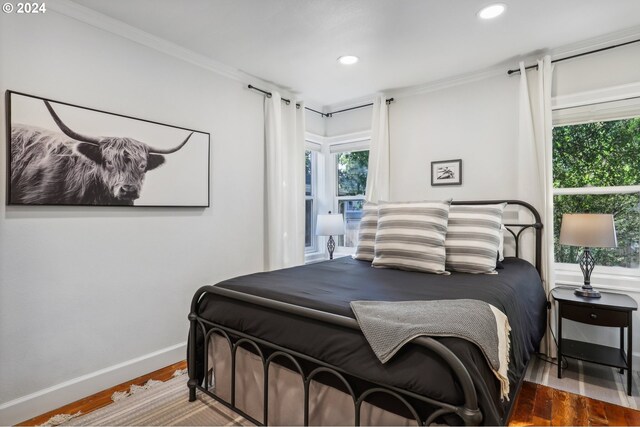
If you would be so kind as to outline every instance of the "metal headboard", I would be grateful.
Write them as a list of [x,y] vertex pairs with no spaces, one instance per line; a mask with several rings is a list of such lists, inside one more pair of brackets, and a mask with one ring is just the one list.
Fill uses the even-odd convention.
[[[539,212],[530,204],[526,202],[518,200],[494,200],[472,201],[457,201],[453,200],[451,205],[480,205],[506,203],[509,205],[518,205],[528,210],[534,217],[534,223],[505,223],[504,226],[514,238],[515,242],[515,256],[520,258],[520,238],[523,232],[531,227],[535,232],[535,267],[542,278],[541,264],[542,256],[542,232],[543,226]],[[512,228],[516,228],[515,232]]]

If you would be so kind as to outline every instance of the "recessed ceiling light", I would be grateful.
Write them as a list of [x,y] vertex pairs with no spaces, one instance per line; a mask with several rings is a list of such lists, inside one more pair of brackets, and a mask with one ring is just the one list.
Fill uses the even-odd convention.
[[497,4],[492,4],[485,7],[478,12],[478,16],[482,19],[492,19],[497,17],[504,13],[506,9],[506,5],[501,3],[495,3]]
[[337,61],[344,65],[352,65],[358,62],[359,60],[360,59],[356,56],[350,55],[346,55],[344,56],[340,56]]

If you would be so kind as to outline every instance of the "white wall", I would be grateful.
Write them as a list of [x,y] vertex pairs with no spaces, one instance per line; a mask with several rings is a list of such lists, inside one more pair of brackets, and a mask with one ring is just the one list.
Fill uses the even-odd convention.
[[[198,287],[230,277],[263,269],[263,98],[238,81],[234,81],[49,10],[45,15],[23,16],[0,14],[0,90],[10,89],[128,115],[211,132],[211,209],[60,207],[26,207],[4,206],[6,179],[5,147],[0,150],[0,200],[0,326],[0,418],[1,425],[17,422],[65,403],[55,399],[45,402],[25,413],[31,399],[16,399],[76,378],[156,352],[170,356],[151,360],[128,371],[123,381],[183,358],[190,298]],[[98,391],[89,386],[77,398]],[[0,134],[5,136],[5,120],[0,121]]]
[[[516,154],[514,145],[517,137],[518,78],[507,78],[505,75],[427,93],[399,98],[389,105],[391,160],[391,197],[397,200],[417,200],[450,197],[461,199],[507,198],[515,196],[516,183],[514,179],[517,175],[513,164]],[[363,108],[325,118],[327,137],[368,130],[371,124],[371,108]],[[430,187],[430,161],[463,158],[463,187]]]
[[[372,107],[366,107],[334,115],[331,117],[325,117],[325,128],[326,136],[330,137],[335,136],[370,130],[371,128]],[[343,108],[335,106],[331,106],[330,111],[336,111]],[[356,105],[368,104],[370,102],[358,102]]]
[[640,44],[636,43],[591,55],[585,56],[555,64],[553,91],[553,96],[565,96],[583,92],[589,92],[611,87],[626,85],[640,82]]
[[[518,84],[517,79],[510,79],[505,76],[499,76],[476,83],[471,83],[447,89],[400,99],[390,105],[391,197],[397,200],[414,200],[435,199],[452,197],[463,200],[473,200],[514,197],[516,188],[515,144],[518,130],[517,92]],[[430,161],[463,159],[463,186],[430,187]]]
[[[308,110],[305,110],[305,123],[306,131],[319,136],[325,136],[325,122],[323,117],[316,113]],[[323,110],[314,106],[309,107],[321,112]]]

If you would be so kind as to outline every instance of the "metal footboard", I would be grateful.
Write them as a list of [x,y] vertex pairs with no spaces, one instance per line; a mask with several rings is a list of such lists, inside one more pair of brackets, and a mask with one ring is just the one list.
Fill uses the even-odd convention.
[[[438,417],[448,414],[456,414],[465,425],[478,425],[482,420],[482,415],[478,407],[478,401],[474,385],[468,371],[454,353],[441,343],[429,337],[418,337],[411,342],[429,349],[443,359],[450,367],[463,392],[464,403],[458,406],[443,402],[392,386],[373,382],[349,373],[338,367],[309,356],[264,340],[224,326],[198,316],[198,305],[205,292],[320,321],[342,327],[361,331],[358,323],[351,318],[307,308],[213,286],[204,286],[198,290],[194,296],[189,316],[190,324],[188,373],[189,401],[196,400],[196,390],[200,390],[251,421],[258,425],[268,425],[268,389],[269,367],[274,359],[284,358],[289,360],[301,376],[304,384],[304,426],[309,424],[309,384],[316,375],[322,372],[333,374],[343,383],[354,401],[355,424],[360,426],[360,408],[367,397],[375,393],[383,393],[393,396],[405,405],[416,421],[417,425],[429,425]],[[253,347],[263,363],[264,374],[263,421],[257,420],[235,406],[235,364],[237,348],[243,344],[247,344]],[[209,339],[214,332],[225,337],[230,346],[232,359],[231,386],[231,401],[227,402],[209,389],[207,378]],[[198,327],[204,337],[203,358],[205,365],[205,378],[203,385],[197,380],[196,366],[197,349],[196,335]],[[439,408],[425,419],[421,418],[417,409],[409,402],[408,397]],[[357,396],[347,377],[358,378],[373,385]],[[311,362],[319,367],[306,374],[298,360]],[[269,357],[265,357],[263,349],[268,349],[271,353]],[[230,337],[236,337],[235,343]]]

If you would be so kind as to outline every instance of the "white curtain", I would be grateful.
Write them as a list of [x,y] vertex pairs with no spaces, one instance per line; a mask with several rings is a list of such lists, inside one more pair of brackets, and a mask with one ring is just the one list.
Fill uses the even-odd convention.
[[[552,161],[552,127],[551,93],[553,68],[549,55],[540,60],[536,71],[526,71],[524,63],[520,61],[520,86],[518,160],[519,171],[518,192],[520,198],[533,204],[541,215],[543,224],[542,253],[541,267],[544,287],[547,295],[554,286],[553,222]],[[540,351],[554,358],[557,350],[548,328]],[[548,321],[550,326],[554,324],[549,315]],[[533,78],[529,82],[527,74]]]
[[265,190],[266,206],[266,227],[265,258],[267,270],[273,270],[304,264],[305,209],[304,192],[304,156],[305,152],[304,137],[305,133],[304,104],[300,103],[300,108],[296,109],[296,102],[292,101],[289,105],[282,103],[279,92],[272,92],[272,96],[265,99],[265,160],[266,186]]
[[372,120],[372,130],[368,166],[368,171],[365,195],[367,201],[376,203],[381,200],[389,201],[390,195],[390,165],[389,126],[388,107],[385,96],[379,94],[374,101]]

